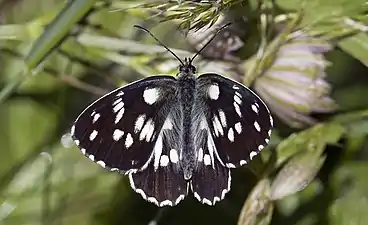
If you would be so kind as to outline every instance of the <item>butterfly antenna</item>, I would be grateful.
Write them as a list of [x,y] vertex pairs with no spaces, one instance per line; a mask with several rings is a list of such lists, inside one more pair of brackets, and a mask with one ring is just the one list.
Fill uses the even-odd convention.
[[134,27],[142,30],[146,32],[152,36],[156,41],[158,43],[162,46],[169,52],[184,66],[184,64],[182,60],[172,51],[157,38],[147,29],[143,27],[138,25],[134,25]]
[[216,32],[212,37],[198,52],[191,58],[189,62],[192,63],[195,58],[209,45],[212,41],[222,30],[226,28],[230,25],[231,25],[231,22],[230,22],[226,24],[217,30]]

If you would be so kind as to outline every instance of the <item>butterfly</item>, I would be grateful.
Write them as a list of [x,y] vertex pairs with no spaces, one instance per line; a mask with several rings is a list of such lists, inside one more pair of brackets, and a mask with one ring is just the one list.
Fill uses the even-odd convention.
[[239,167],[248,163],[269,143],[273,122],[270,112],[264,102],[253,92],[242,84],[215,73],[206,73],[196,77],[196,67],[191,63],[200,51],[190,59],[186,58],[182,61],[169,49],[160,42],[145,28],[137,26],[147,32],[177,58],[181,64],[177,76],[153,76],[145,78],[116,89],[97,100],[90,105],[79,115],[71,129],[71,134],[74,141],[84,155],[104,168],[129,176],[130,186],[146,200],[160,206],[174,206],[184,199],[191,190],[196,199],[204,204],[213,205],[223,199],[230,190],[231,186],[231,169]]

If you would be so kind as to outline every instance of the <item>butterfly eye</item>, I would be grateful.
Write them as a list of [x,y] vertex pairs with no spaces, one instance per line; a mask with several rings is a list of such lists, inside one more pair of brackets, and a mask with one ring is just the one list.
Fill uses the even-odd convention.
[[191,66],[190,64],[189,69],[192,73],[196,73],[196,67],[192,65]]

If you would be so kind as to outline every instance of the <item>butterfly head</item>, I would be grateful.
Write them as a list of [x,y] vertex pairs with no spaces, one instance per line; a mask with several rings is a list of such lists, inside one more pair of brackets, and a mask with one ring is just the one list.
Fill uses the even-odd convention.
[[192,60],[188,58],[185,58],[184,61],[184,63],[179,66],[179,70],[180,74],[190,74],[192,75],[196,73],[196,67],[192,65]]

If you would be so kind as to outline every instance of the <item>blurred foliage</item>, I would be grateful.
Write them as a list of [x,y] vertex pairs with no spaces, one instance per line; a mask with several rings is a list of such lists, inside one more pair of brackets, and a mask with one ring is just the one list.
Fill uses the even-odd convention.
[[[73,0],[1,0],[0,5],[0,75],[0,144],[1,148],[0,167],[0,224],[14,225],[25,224],[190,224],[299,224],[368,225],[368,177],[364,175],[368,170],[368,75],[368,2],[364,0],[263,0],[173,1]],[[133,28],[134,23],[148,28],[181,57],[193,55],[214,32],[216,28],[230,21],[232,25],[215,39],[195,62],[199,72],[217,72],[251,86],[269,106],[275,118],[275,126],[269,146],[247,167],[234,170],[232,189],[225,199],[213,207],[202,205],[190,196],[176,207],[161,209],[145,201],[130,188],[126,177],[102,169],[82,156],[72,142],[69,133],[70,126],[84,107],[103,94],[116,87],[153,74],[176,74],[178,63],[170,54],[147,35]]]

